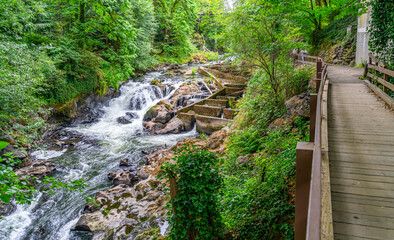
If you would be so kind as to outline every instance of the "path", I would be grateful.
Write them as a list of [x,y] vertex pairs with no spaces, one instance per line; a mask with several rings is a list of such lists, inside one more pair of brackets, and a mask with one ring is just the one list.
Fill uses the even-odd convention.
[[334,66],[330,66],[327,71],[331,83],[328,101],[328,127],[330,172],[334,229],[335,239],[394,239],[394,113],[385,108],[383,104],[358,77],[362,75],[362,69]]

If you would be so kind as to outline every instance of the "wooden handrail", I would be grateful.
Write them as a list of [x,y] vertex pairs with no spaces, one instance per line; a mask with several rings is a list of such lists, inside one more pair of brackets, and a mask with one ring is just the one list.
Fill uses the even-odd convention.
[[[310,143],[299,143],[297,146],[296,171],[296,219],[295,228],[296,232],[295,236],[296,240],[306,239],[311,240],[317,240],[321,239],[322,227],[322,153],[322,134],[326,139],[327,137],[326,131],[323,135],[322,128],[327,129],[326,125],[327,121],[322,122],[322,108],[327,110],[327,100],[323,98],[323,92],[325,91],[324,97],[327,98],[328,85],[326,83],[327,75],[327,64],[323,62],[321,58],[313,56],[311,59],[316,59],[316,88],[317,94],[311,94],[311,117],[310,122],[311,136]],[[325,138],[323,142],[328,142]],[[301,54],[293,54],[298,56]],[[304,202],[307,201],[307,206]],[[305,57],[307,55],[301,55]]]
[[394,100],[392,96],[389,96],[389,90],[394,91],[394,84],[389,81],[389,79],[394,77],[394,71],[387,69],[385,64],[377,59],[369,52],[369,61],[366,65],[364,75],[367,79],[366,82],[369,87],[380,97],[387,103],[390,108],[394,108]]

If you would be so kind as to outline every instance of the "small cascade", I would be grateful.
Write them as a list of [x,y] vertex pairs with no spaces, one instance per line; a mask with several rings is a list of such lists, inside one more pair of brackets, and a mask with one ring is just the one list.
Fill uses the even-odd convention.
[[[173,78],[159,72],[151,72],[142,77],[128,82],[121,87],[119,96],[111,100],[108,105],[96,109],[104,112],[100,119],[95,123],[77,124],[76,126],[61,130],[82,137],[80,141],[73,143],[71,147],[59,150],[36,151],[32,155],[35,159],[52,161],[58,166],[58,170],[53,176],[63,180],[74,180],[84,177],[88,186],[82,191],[86,196],[93,196],[98,191],[108,189],[112,187],[107,178],[107,174],[118,169],[120,159],[128,158],[131,167],[134,171],[140,166],[145,164],[144,151],[153,149],[164,144],[170,146],[182,139],[195,137],[196,131],[194,130],[180,134],[169,134],[161,136],[152,136],[145,132],[142,124],[144,114],[153,106],[163,99],[169,98],[174,92],[186,80],[182,78]],[[0,222],[0,239],[18,240],[23,239],[41,239],[45,240],[56,239],[91,239],[91,234],[78,231],[71,231],[82,214],[86,202],[81,193],[59,190],[54,195],[41,194],[37,195],[32,205],[26,206],[18,206],[15,212]],[[72,134],[66,134],[60,139],[63,143],[71,140]],[[167,222],[157,222],[163,233],[168,226]],[[150,85],[154,79],[160,79],[162,86]],[[137,228],[143,229],[150,226],[145,223]]]

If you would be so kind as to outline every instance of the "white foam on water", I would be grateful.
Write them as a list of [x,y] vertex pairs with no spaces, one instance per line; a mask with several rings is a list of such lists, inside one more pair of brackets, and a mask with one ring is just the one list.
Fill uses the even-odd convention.
[[169,225],[168,221],[164,221],[164,222],[163,224],[159,224],[160,229],[160,233],[163,237],[165,235],[167,230],[169,226]]
[[75,226],[79,219],[79,217],[78,217],[73,220],[69,222],[60,229],[56,237],[56,239],[63,240],[68,240],[69,238],[70,233],[71,229]]
[[17,205],[17,209],[10,216],[4,217],[4,219],[0,221],[0,233],[2,233],[2,236],[7,236],[9,240],[16,240],[22,238],[25,232],[25,230],[31,223],[34,216],[32,216],[31,212],[37,204],[38,199],[42,196],[39,193],[34,199],[34,201],[29,205]]
[[31,155],[33,157],[36,159],[41,160],[47,160],[53,158],[58,157],[64,154],[67,150],[68,149],[65,149],[61,151],[49,150],[40,150],[32,152]]

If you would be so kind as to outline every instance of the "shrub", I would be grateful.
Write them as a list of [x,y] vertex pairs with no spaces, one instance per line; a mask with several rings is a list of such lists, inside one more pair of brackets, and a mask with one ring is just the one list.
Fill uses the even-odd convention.
[[219,239],[222,235],[222,220],[217,207],[219,190],[222,185],[222,177],[219,173],[218,157],[209,151],[192,147],[191,149],[182,148],[176,155],[174,163],[168,163],[162,167],[165,177],[176,180],[170,184],[174,184],[170,187],[176,191],[176,196],[168,203],[171,210],[169,214],[170,230],[169,239],[175,240],[194,239]]

